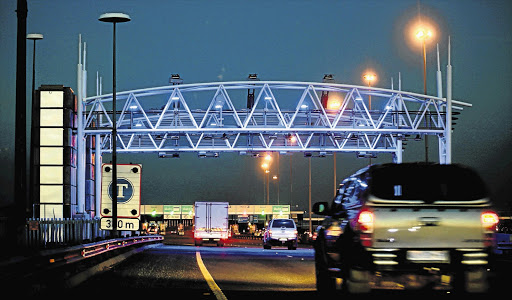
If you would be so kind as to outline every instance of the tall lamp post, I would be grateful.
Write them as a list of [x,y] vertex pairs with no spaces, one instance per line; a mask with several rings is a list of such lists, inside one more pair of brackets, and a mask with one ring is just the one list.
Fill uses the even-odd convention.
[[[35,71],[36,49],[36,41],[42,39],[43,39],[43,35],[38,33],[31,33],[26,35],[26,39],[33,41],[33,58],[32,63],[33,61],[32,68],[32,100],[31,98],[32,103],[31,107],[32,121],[36,112],[37,108],[34,102],[35,84]],[[34,218],[34,206],[33,208],[34,201],[33,197],[34,175],[34,164],[35,160],[34,153],[35,148],[34,141],[35,131],[33,127],[31,128],[30,157],[30,164],[29,168],[30,172],[29,187],[29,205],[32,204],[32,215]]]
[[270,164],[272,160],[272,156],[270,154],[266,154],[264,158],[264,161],[262,165],[261,166],[264,170],[265,174],[266,186],[266,203],[268,206],[269,202],[269,187],[270,189],[269,182]]
[[[370,87],[371,87],[372,82],[375,80],[376,80],[377,76],[375,74],[371,73],[367,73],[363,75],[363,79],[367,82],[369,88]],[[369,94],[369,104],[370,118],[371,116],[371,94]],[[371,165],[371,154],[369,160],[369,165]]]
[[[427,95],[426,74],[426,40],[432,37],[432,31],[426,29],[420,28],[416,33],[416,38],[417,38],[422,41],[423,59],[423,76],[424,90],[424,94]],[[425,160],[428,164],[429,159],[428,152],[428,136],[429,135],[425,134]],[[428,118],[426,118],[426,123],[428,127]]]
[[113,237],[117,237],[117,195],[118,191],[117,184],[117,155],[116,142],[117,138],[116,111],[116,24],[119,23],[129,22],[131,20],[128,14],[121,13],[105,13],[100,16],[98,20],[104,22],[113,23],[113,87],[112,110],[112,124],[113,122],[112,131],[112,184],[114,184],[112,188],[112,223],[113,227],[112,234]]

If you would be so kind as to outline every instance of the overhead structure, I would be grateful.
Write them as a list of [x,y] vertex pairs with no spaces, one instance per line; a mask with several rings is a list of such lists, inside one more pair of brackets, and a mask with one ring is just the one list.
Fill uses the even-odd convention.
[[[273,81],[252,81],[182,84],[120,92],[116,94],[118,106],[123,108],[117,112],[117,152],[151,152],[177,157],[180,152],[197,152],[200,157],[218,156],[219,152],[236,152],[256,155],[263,152],[303,152],[310,155],[324,155],[335,152],[354,152],[363,157],[374,156],[379,153],[389,153],[394,155],[394,161],[401,162],[403,148],[402,141],[409,139],[420,139],[427,135],[437,136],[440,144],[439,161],[445,162],[446,136],[452,124],[447,122],[446,98],[442,98],[397,90],[332,83]],[[112,152],[112,93],[84,98],[83,134],[100,136],[100,152]],[[472,104],[453,100],[453,109],[460,110]],[[321,101],[322,93],[329,93],[329,102]],[[247,101],[252,92],[255,101]],[[372,103],[371,110],[368,105],[370,96]]]

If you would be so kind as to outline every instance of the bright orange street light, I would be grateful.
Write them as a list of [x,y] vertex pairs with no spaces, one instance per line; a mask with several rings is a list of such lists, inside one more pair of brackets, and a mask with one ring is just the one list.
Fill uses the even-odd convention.
[[421,40],[422,44],[423,56],[423,65],[424,85],[424,94],[427,94],[426,81],[426,41],[431,38],[433,37],[433,33],[431,30],[424,28],[420,28],[416,31],[416,35],[415,35],[417,39]]
[[364,73],[364,77],[363,75],[364,80],[368,82],[368,86],[370,86],[373,81],[377,79],[377,76],[375,74],[371,73],[366,73],[365,75]]
[[433,34],[432,31],[425,29],[419,29],[416,33],[416,37],[419,39],[426,39],[432,37]]
[[[370,87],[371,87],[372,82],[376,81],[377,80],[377,76],[373,73],[369,72],[367,72],[363,75],[363,79],[367,82],[369,88]],[[369,108],[371,111],[371,95],[369,95]]]

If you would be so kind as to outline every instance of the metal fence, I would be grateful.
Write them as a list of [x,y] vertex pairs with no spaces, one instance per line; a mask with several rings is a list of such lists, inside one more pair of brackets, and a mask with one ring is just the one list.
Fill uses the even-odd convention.
[[106,238],[109,232],[100,229],[100,219],[46,219],[32,218],[27,220],[25,228],[25,243],[27,246],[35,248],[42,247],[46,248],[55,246],[70,245],[75,245],[83,243],[97,241]]

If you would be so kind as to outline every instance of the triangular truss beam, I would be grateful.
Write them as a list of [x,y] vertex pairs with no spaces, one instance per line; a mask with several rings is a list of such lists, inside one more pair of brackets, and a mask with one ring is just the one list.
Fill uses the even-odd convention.
[[[117,112],[118,151],[123,152],[251,152],[275,151],[284,152],[322,152],[395,153],[402,150],[403,140],[435,135],[442,139],[447,129],[445,108],[447,99],[401,91],[349,85],[322,83],[255,81],[172,85],[118,93],[117,97],[118,105],[122,110]],[[102,151],[111,151],[111,139],[112,117],[111,107],[112,95],[100,95],[85,99],[84,135],[100,134]],[[339,105],[323,107],[320,98],[321,92],[329,92],[329,98],[337,98]],[[460,110],[472,104],[454,100],[453,108]],[[254,103],[248,108],[247,94],[252,88],[255,96]]]

